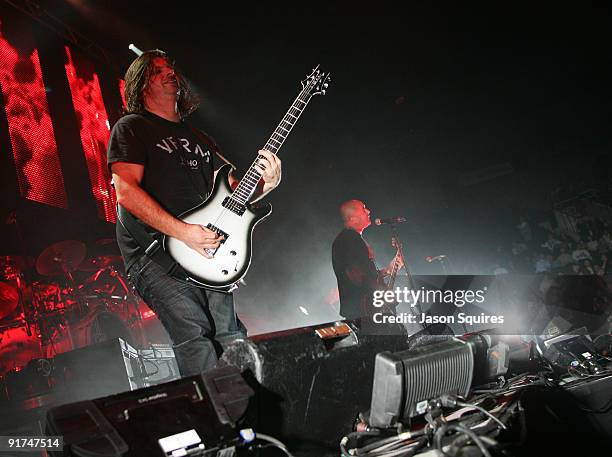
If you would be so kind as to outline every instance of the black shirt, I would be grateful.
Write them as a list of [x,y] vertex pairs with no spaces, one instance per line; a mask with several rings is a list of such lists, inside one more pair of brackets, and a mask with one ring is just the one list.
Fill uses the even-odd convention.
[[[217,157],[217,150],[213,141],[184,122],[172,122],[151,113],[147,112],[143,114],[132,114],[122,117],[114,126],[110,136],[107,153],[108,166],[116,162],[126,162],[144,165],[144,174],[140,185],[144,190],[172,215],[177,216],[202,202],[212,189],[213,173],[221,164]],[[125,262],[126,270],[144,253],[142,249],[120,223],[116,223],[117,241]],[[141,222],[152,236],[161,241],[162,234]]]
[[371,308],[372,293],[378,286],[378,272],[374,263],[372,250],[357,231],[345,228],[335,239],[332,246],[332,262],[338,285],[340,300],[340,313],[343,317],[351,319],[368,315]]

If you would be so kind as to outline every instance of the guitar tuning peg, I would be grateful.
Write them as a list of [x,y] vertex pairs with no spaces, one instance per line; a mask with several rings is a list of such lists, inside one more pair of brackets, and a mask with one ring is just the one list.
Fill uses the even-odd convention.
[[323,89],[321,92],[321,95],[325,95],[326,93],[325,89],[324,91]]
[[328,88],[328,83],[324,83],[323,86],[324,88]]

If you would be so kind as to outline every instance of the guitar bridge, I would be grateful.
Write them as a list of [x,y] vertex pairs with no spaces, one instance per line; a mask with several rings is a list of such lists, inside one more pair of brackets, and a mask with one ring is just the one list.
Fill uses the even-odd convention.
[[227,240],[229,236],[228,234],[217,227],[210,223],[205,227],[215,232],[219,235],[223,236],[225,238],[220,242],[223,243]]
[[228,196],[223,200],[222,205],[224,207],[228,209],[234,213],[240,216],[244,214],[246,210],[246,206],[240,203]]
[[[219,235],[223,236],[223,240],[222,240],[220,245],[224,243],[228,238],[229,236],[228,234],[217,227],[210,223],[205,227],[215,232]],[[214,256],[219,248],[218,246],[216,249],[206,249],[207,253],[212,256]]]

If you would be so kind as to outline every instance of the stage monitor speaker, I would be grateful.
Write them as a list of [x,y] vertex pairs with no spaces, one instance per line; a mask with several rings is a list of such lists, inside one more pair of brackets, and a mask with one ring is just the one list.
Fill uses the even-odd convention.
[[188,455],[217,456],[220,449],[226,449],[225,455],[235,455],[231,451],[237,437],[237,421],[243,416],[253,392],[236,368],[225,366],[208,372],[163,384],[103,398],[68,404],[50,409],[47,414],[45,431],[48,436],[61,435],[64,441],[64,453],[50,453],[55,457],[63,456],[76,457],[162,457]]
[[228,347],[222,357],[222,361],[239,368],[256,391],[254,409],[249,409],[248,416],[257,431],[280,437],[289,445],[306,442],[315,442],[330,448],[337,449],[340,438],[351,431],[359,412],[367,411],[370,406],[375,358],[378,353],[384,351],[398,351],[407,349],[407,335],[401,326],[395,328],[394,334],[380,335],[366,335],[359,332],[352,323],[332,323],[314,327],[307,327],[255,336],[250,338],[236,341]]
[[141,379],[140,366],[138,362],[138,351],[132,347],[119,337],[96,344],[57,355],[53,360],[54,396],[62,403],[72,402],[104,396],[136,389],[143,386]]

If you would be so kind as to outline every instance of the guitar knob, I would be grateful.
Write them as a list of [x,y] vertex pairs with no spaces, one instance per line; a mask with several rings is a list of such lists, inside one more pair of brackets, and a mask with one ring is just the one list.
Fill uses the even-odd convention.
[[236,256],[237,255],[236,251],[232,250],[231,252],[230,250],[230,254],[233,256]]
[[230,273],[226,270],[222,270],[222,274],[224,275],[228,275]]

